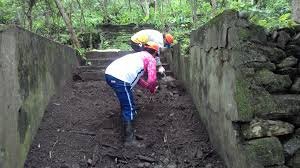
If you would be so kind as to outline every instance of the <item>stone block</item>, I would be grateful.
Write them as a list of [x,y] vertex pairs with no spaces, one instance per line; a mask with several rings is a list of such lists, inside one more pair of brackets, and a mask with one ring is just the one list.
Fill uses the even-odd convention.
[[294,129],[294,127],[293,125],[286,122],[281,121],[265,120],[260,119],[256,119],[247,124],[246,124],[242,127],[242,131],[244,136],[244,138],[248,139],[259,138],[265,137],[276,136],[284,135],[293,133]]
[[288,161],[287,165],[292,168],[299,168],[300,166],[300,150],[298,149],[294,156]]
[[277,42],[280,47],[280,48],[284,49],[285,47],[285,46],[290,39],[291,41],[291,38],[289,34],[287,32],[283,31],[279,31],[278,35]]
[[291,157],[292,156],[296,153],[297,150],[300,150],[300,136],[297,136],[295,135],[287,141],[286,142],[285,141],[283,145],[285,153]]
[[300,77],[299,77],[295,79],[293,84],[291,88],[291,91],[294,93],[300,93]]
[[283,165],[278,165],[274,166],[268,166],[268,168],[289,168],[287,166]]
[[292,82],[288,75],[278,75],[268,70],[260,70],[262,71],[258,71],[255,76],[255,80],[257,85],[263,87],[268,91],[272,93],[277,92],[285,91],[289,89],[291,87],[292,83]]
[[278,64],[276,66],[279,68],[292,67],[296,65],[297,65],[298,61],[298,59],[292,56],[288,57],[283,60]]
[[299,113],[300,109],[300,95],[296,94],[279,94],[275,95],[272,95],[273,98],[280,108],[281,109],[285,110],[289,113],[294,115],[295,116],[300,115]]
[[283,148],[278,138],[272,137],[268,138],[264,138],[247,141],[245,144],[245,154],[247,155],[250,160],[256,161],[264,166],[266,166],[283,165],[285,161],[284,159]]

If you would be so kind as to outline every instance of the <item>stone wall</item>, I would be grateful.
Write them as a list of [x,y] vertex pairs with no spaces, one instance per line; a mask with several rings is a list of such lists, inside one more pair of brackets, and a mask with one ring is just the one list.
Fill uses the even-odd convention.
[[32,140],[36,132],[45,109],[51,96],[61,88],[72,75],[72,67],[77,65],[77,61],[75,55],[75,51],[71,48],[59,44],[17,27],[0,25],[0,81],[1,85],[0,90],[1,99],[0,104],[0,168],[21,168],[25,159]]
[[168,60],[174,73],[178,79],[182,80],[185,86],[190,93],[202,119],[208,130],[212,143],[229,168],[258,168],[269,167],[283,168],[287,165],[294,168],[299,167],[300,143],[299,125],[300,107],[299,81],[300,73],[299,67],[300,49],[300,31],[295,29],[279,30],[269,34],[262,28],[248,22],[246,14],[233,11],[226,11],[204,26],[192,31],[190,55],[186,56],[180,55],[180,46],[176,45],[170,50],[164,53]]

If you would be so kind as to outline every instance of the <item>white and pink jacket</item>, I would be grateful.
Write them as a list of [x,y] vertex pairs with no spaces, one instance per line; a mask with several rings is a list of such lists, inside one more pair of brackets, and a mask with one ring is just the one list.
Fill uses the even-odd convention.
[[[132,89],[137,83],[141,86],[150,90],[151,92],[154,91],[156,86],[157,86],[156,67],[156,61],[154,57],[152,55],[145,51],[141,51],[141,52],[134,53],[126,55],[112,62],[106,69],[105,73],[125,82],[130,84]],[[146,81],[141,78],[146,72],[148,77]]]

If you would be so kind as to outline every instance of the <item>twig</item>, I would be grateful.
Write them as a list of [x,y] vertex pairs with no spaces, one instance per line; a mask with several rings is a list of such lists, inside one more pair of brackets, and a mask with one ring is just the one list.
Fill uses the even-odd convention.
[[99,147],[97,144],[94,148],[93,152],[93,156],[91,165],[94,166],[95,166],[98,161],[100,160],[99,155]]
[[114,149],[118,149],[118,147],[116,147],[110,144],[102,143],[101,145],[105,147],[109,147]]
[[137,155],[137,158],[143,161],[146,161],[152,163],[150,162],[155,162],[155,160],[153,158],[141,155]]
[[213,155],[214,150],[210,150],[207,154],[204,154],[206,155],[202,158],[205,159],[210,156],[211,156],[212,153]]
[[75,131],[68,131],[71,133],[75,133],[85,135],[96,136],[96,133],[95,132],[83,131],[79,131],[73,130]]
[[51,160],[52,156],[52,152],[54,149],[54,148],[58,142],[58,137],[57,135],[56,140],[51,149],[49,152],[49,157]]

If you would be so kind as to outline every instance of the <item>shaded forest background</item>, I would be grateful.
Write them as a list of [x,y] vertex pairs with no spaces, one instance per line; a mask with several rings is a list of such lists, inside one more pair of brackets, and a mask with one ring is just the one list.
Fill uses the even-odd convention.
[[[226,9],[234,9],[245,12],[251,21],[265,27],[270,30],[275,29],[294,26],[299,18],[292,13],[300,8],[300,0],[0,0],[0,24],[15,24],[30,30],[43,36],[61,43],[72,45],[81,52],[94,48],[100,49],[117,48],[124,50],[130,49],[124,41],[129,40],[130,36],[121,36],[118,38],[103,38],[102,33],[99,28],[104,25],[130,25],[136,27],[140,25],[150,25],[154,28],[163,32],[169,32],[173,34],[178,42],[182,44],[183,48],[187,48],[189,44],[189,35],[192,29],[199,27]],[[92,43],[98,43],[97,45]]]

